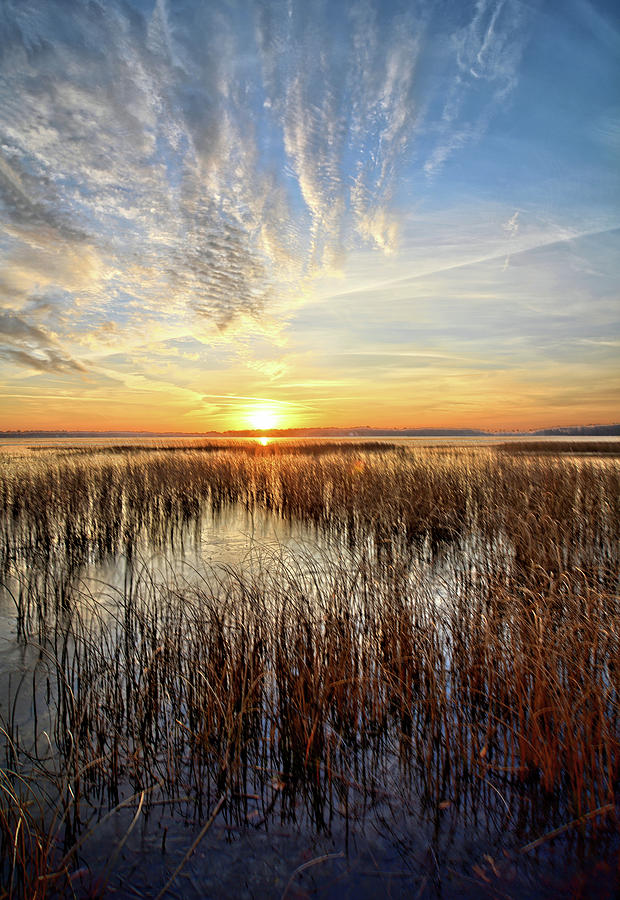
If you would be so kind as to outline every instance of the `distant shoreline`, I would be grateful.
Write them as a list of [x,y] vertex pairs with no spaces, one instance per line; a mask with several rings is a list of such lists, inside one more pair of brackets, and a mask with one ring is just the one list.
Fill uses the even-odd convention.
[[492,437],[574,437],[578,436],[599,437],[620,436],[620,424],[558,427],[528,431],[490,431],[474,429],[419,428],[403,429],[385,429],[365,427],[343,428],[303,428],[260,430],[254,429],[200,432],[183,432],[169,431],[165,432],[112,430],[106,431],[33,430],[16,431],[0,431],[0,439],[58,438],[202,438],[255,438],[268,437],[275,438],[402,437]]

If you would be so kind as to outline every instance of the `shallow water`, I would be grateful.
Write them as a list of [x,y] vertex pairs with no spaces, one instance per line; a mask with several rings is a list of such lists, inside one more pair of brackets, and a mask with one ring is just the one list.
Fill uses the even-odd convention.
[[[319,897],[323,898],[428,897],[472,898],[483,897],[535,898],[616,897],[619,841],[612,833],[592,851],[583,832],[564,835],[525,855],[518,850],[527,843],[528,828],[522,808],[507,810],[502,800],[488,792],[484,817],[448,805],[445,809],[428,810],[415,798],[404,796],[396,773],[392,781],[386,779],[371,801],[352,790],[347,809],[336,807],[320,832],[303,809],[282,812],[277,805],[267,824],[261,824],[257,804],[249,798],[245,818],[224,808],[184,865],[165,896],[191,898]],[[88,897],[104,873],[111,897],[155,897],[185,858],[200,832],[189,809],[185,825],[180,806],[172,812],[166,807],[155,807],[142,817],[127,841],[135,806],[130,810],[123,810],[97,830],[82,850],[86,862],[73,882]],[[111,871],[105,872],[111,855],[122,842],[124,846]]]
[[67,437],[35,436],[0,436],[0,449],[4,452],[14,451],[21,453],[28,449],[61,448],[83,448],[119,446],[159,446],[215,444],[222,443],[259,444],[263,446],[281,443],[353,443],[358,444],[381,442],[398,446],[468,447],[491,446],[500,443],[525,443],[534,441],[549,445],[565,443],[586,444],[595,441],[603,444],[618,443],[618,436],[566,436],[496,435],[483,435],[404,437],[390,435],[365,437],[352,436],[295,438],[265,437],[261,438],[207,437],[181,437],[161,435],[120,437],[100,436]]

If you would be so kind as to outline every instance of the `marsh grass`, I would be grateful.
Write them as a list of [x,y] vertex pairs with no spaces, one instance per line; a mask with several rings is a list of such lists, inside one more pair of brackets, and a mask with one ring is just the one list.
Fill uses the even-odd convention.
[[[313,444],[246,445],[40,453],[7,459],[0,488],[1,568],[15,605],[18,638],[40,657],[10,696],[2,722],[5,765],[0,786],[0,833],[3,889],[9,897],[46,896],[71,886],[80,858],[82,837],[99,817],[133,796],[141,811],[162,802],[198,823],[225,797],[221,814],[231,828],[266,827],[275,820],[298,823],[318,834],[381,803],[419,812],[434,821],[449,811],[462,823],[493,815],[513,851],[573,822],[590,843],[612,826],[620,770],[618,540],[620,528],[620,467],[614,462],[488,450]],[[141,546],[180,546],[197,532],[200,515],[238,504],[315,530],[320,553],[258,553],[250,566],[210,568],[158,581],[138,565]],[[129,561],[124,585],[97,593],[80,580],[85,567],[119,554]],[[36,710],[25,725],[16,714],[21,697]]]
[[511,454],[521,453],[553,455],[562,454],[581,455],[585,454],[599,456],[611,456],[616,457],[620,456],[620,441],[616,440],[593,440],[589,441],[585,440],[549,440],[545,441],[516,441],[500,443],[496,446],[498,450]]

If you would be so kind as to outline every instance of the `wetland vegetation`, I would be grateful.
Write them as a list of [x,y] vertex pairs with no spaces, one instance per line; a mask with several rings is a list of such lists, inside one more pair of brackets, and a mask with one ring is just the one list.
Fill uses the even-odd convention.
[[[578,896],[618,889],[617,805],[620,764],[618,539],[620,534],[620,465],[615,452],[519,444],[466,447],[314,442],[229,444],[64,448],[4,453],[0,488],[0,558],[6,638],[0,661],[0,850],[0,897],[101,896],[176,896]],[[241,511],[246,521],[278,522],[304,538],[289,546],[255,538],[236,562],[201,559],[200,544],[229,510]]]

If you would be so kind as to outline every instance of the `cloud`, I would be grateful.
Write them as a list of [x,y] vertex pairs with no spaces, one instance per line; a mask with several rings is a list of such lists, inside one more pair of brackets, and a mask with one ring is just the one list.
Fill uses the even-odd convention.
[[[516,210],[514,214],[502,225],[502,228],[506,234],[511,243],[518,235],[520,225],[519,220],[520,210]],[[510,263],[510,252],[507,252],[505,259],[503,268],[504,272],[508,267]]]
[[384,13],[378,4],[363,2],[344,4],[338,11],[315,0],[306,4],[263,3],[258,6],[258,41],[269,112],[282,134],[285,153],[304,203],[310,235],[308,267],[338,268],[356,237],[389,253],[395,247],[397,222],[392,209],[395,187],[409,156],[418,113],[414,87],[424,21],[427,17]]
[[87,370],[85,366],[65,352],[48,333],[41,329],[34,327],[12,313],[0,312],[0,358],[16,365],[40,372],[71,373],[84,374]]
[[511,31],[522,23],[522,4],[513,0],[477,0],[474,15],[469,24],[457,32],[453,38],[459,70],[465,75],[495,83],[498,98],[502,98],[513,88],[516,81],[516,70],[522,50],[522,44]]
[[519,220],[520,210],[516,210],[514,214],[504,223],[502,227],[509,237],[513,237],[516,236],[519,230]]
[[[388,255],[397,249],[401,227],[399,191],[414,160],[435,175],[454,150],[472,139],[514,86],[524,35],[517,0],[479,0],[464,28],[442,22],[432,2],[404,10],[371,0],[332,4],[319,0],[233,0],[226,4],[158,0],[154,5],[119,0],[79,2],[25,0],[0,8],[0,172],[2,301],[35,328],[49,315],[59,341],[87,345],[84,334],[114,320],[121,334],[136,327],[179,330],[178,322],[200,322],[236,338],[235,323],[258,321],[304,300],[308,284],[319,275],[340,270],[348,253],[366,246]],[[441,47],[440,65],[453,79],[428,76],[430,48]],[[490,85],[473,112],[466,107],[474,81]],[[421,134],[425,139],[425,158],[416,147]]]
[[[67,224],[56,211],[43,203],[37,198],[36,193],[40,192],[40,187],[35,178],[20,170],[19,162],[10,162],[0,156],[0,203],[9,214],[12,224],[23,233],[38,233],[42,238],[78,241],[85,236]],[[48,186],[47,189],[57,204],[60,200]]]
[[521,58],[527,38],[528,15],[520,0],[477,0],[471,19],[466,25],[456,30],[450,38],[453,55],[453,80],[446,97],[440,122],[436,129],[439,139],[423,166],[428,177],[436,176],[446,161],[453,153],[467,144],[480,139],[486,130],[492,117],[505,103],[517,84]]

